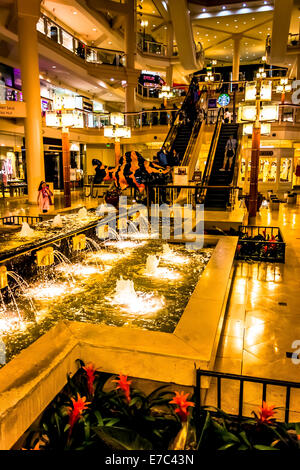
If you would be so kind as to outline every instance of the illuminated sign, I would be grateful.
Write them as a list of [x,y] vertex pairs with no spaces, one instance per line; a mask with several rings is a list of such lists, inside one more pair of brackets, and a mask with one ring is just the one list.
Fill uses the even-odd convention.
[[230,102],[230,96],[227,94],[220,94],[217,101],[220,106],[223,107],[228,106],[228,105]]

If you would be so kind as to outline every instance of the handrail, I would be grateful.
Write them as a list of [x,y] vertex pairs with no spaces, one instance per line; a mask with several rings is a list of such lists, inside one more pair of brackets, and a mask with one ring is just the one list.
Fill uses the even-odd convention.
[[206,195],[207,185],[209,181],[213,164],[214,159],[218,141],[223,119],[224,112],[224,108],[222,106],[218,112],[217,121],[215,127],[209,152],[208,156],[203,175],[200,191],[199,197],[204,199],[205,195]]

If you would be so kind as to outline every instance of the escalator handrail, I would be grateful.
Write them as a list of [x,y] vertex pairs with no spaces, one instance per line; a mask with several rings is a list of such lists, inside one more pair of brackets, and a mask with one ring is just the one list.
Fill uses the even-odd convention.
[[[202,122],[199,118],[197,119],[196,119],[193,126],[191,135],[182,160],[181,165],[183,166],[187,166],[188,164],[189,156],[190,156],[201,127],[204,120]],[[200,93],[199,100],[200,101],[203,94],[208,92],[207,91],[206,87],[205,89],[203,88]]]
[[[174,124],[179,116],[180,112],[185,108],[189,98],[191,97],[192,90],[193,80],[192,80],[189,86],[188,92],[182,104],[181,108],[178,109],[175,115],[175,118],[171,127],[165,139],[163,146],[165,149],[168,145],[170,151],[172,150],[174,142],[176,138],[178,130],[179,130],[179,126]],[[202,93],[208,91],[202,89],[200,93],[200,95],[199,99],[201,99],[201,97]]]
[[204,199],[203,196],[203,192],[206,190],[211,174],[214,158],[216,151],[220,132],[223,120],[224,113],[224,109],[225,108],[221,107],[218,112],[217,119],[215,127],[213,134],[212,140],[208,156],[203,175],[202,182],[200,187],[199,196],[200,200]]

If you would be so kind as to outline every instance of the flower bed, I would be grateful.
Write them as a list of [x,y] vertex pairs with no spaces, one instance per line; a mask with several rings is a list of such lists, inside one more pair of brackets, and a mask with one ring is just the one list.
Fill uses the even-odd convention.
[[[203,450],[207,451],[226,450],[299,450],[300,423],[287,424],[276,421],[276,409],[264,403],[257,413],[253,412],[253,418],[240,420],[217,409],[202,407],[197,417],[193,402],[188,400],[188,393],[167,391],[168,385],[161,386],[147,395],[132,387],[132,381],[125,375],[120,375],[113,380],[111,374],[97,372],[92,364],[85,365],[80,361],[80,368],[72,378],[68,377],[67,385],[45,410],[38,424],[31,427],[27,435],[23,450],[96,450],[100,451],[115,450]],[[199,431],[196,439],[195,423]],[[110,389],[107,384],[113,385]]]

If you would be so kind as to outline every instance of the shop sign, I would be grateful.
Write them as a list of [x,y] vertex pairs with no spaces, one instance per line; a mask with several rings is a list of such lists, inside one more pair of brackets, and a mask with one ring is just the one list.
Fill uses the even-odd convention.
[[218,104],[222,107],[228,106],[230,102],[230,96],[228,94],[222,93],[224,94],[220,94],[218,98]]
[[10,118],[25,118],[26,116],[26,104],[23,102],[7,102],[4,104],[0,104],[0,119],[1,117]]

